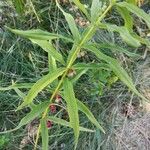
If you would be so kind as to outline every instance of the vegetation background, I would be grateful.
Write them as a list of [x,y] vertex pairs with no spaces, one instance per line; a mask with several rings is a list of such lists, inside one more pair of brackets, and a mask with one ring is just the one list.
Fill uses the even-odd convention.
[[[125,86],[117,80],[116,76],[110,72],[99,72],[90,70],[87,75],[83,75],[75,87],[76,95],[86,103],[97,119],[100,122],[107,132],[103,134],[98,130],[94,133],[81,133],[77,149],[90,150],[109,150],[113,149],[122,150],[148,150],[150,146],[150,104],[146,103],[140,103],[139,98],[129,92]],[[6,29],[5,26],[17,29],[21,29],[25,30],[30,29],[37,28],[56,33],[69,33],[69,29],[66,25],[64,17],[56,5],[54,1],[44,0],[27,0],[23,9],[17,9],[12,0],[1,0],[0,3],[0,65],[0,87],[6,87],[12,84],[13,81],[35,83],[48,69],[47,54],[40,48],[29,41],[13,34]],[[139,48],[132,48],[133,51],[141,55],[139,59],[134,58],[130,58],[121,53],[117,53],[116,56],[133,78],[134,82],[146,98],[150,99],[150,63],[149,48],[142,46]],[[17,112],[15,111],[17,107],[21,102],[21,97],[12,90],[0,92],[0,130],[14,128],[25,114],[29,111],[27,108]],[[34,120],[33,122],[22,128],[14,132],[3,135],[0,135],[0,149],[4,150],[33,149],[33,140],[37,131],[38,120]],[[50,132],[50,140],[49,144],[52,150],[69,150],[73,149],[73,133],[70,129],[54,125]],[[59,0],[63,8],[73,14],[76,19],[75,20],[81,30],[83,30],[88,24],[77,8],[66,0]],[[130,48],[118,37],[114,33],[99,30],[93,38],[99,42],[114,42],[125,48]],[[120,25],[122,21],[120,16],[116,16],[116,12],[113,10],[105,19],[110,22],[116,22]],[[138,31],[141,36],[147,36],[145,25],[136,20],[135,24]],[[149,1],[139,1],[139,7],[148,13],[150,13],[150,5]],[[56,42],[57,47],[60,48],[62,53],[66,54],[66,49],[70,49],[70,45],[62,43],[62,44]],[[84,61],[88,62],[93,59],[94,56],[87,52],[84,57],[79,58],[79,61]],[[88,127],[93,127],[81,113],[81,122]],[[46,90],[40,93],[37,101],[44,97],[48,96]],[[90,5],[91,1],[84,0],[84,4]],[[63,114],[64,119],[67,115]],[[29,90],[25,90],[22,92],[26,92]],[[38,148],[41,149],[40,145]]]

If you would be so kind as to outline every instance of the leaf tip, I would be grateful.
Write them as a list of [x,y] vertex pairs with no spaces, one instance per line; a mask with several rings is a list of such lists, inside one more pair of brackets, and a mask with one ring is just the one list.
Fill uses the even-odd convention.
[[25,105],[24,101],[21,105],[20,104],[16,110],[17,111],[22,109]]

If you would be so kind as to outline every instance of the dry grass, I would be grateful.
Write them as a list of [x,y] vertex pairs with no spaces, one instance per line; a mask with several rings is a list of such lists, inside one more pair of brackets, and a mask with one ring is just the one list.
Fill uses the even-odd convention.
[[[116,112],[116,116],[115,120],[113,133],[111,137],[110,138],[113,143],[113,144],[117,150],[149,150],[150,146],[150,103],[146,102],[139,103],[135,103],[136,101],[134,97],[131,97],[131,98],[128,103],[122,104],[117,107],[115,105]],[[137,63],[135,68],[136,68],[134,73],[135,75],[136,83],[139,87],[140,91],[143,92],[144,96],[148,99],[150,100],[150,72],[149,65],[150,67],[149,55],[147,55],[145,60],[141,60],[143,61]]]
[[[126,120],[123,125],[124,126],[120,126],[120,128],[116,129],[115,135],[115,139],[114,141],[117,146],[116,149],[121,150],[149,150],[150,144],[150,113],[146,113],[146,114],[142,116],[138,115],[138,117],[136,114],[136,119],[130,120]],[[119,115],[118,117],[120,117]]]

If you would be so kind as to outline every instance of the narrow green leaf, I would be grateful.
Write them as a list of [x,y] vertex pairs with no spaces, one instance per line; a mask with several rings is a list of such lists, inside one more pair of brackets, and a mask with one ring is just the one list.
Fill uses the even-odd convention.
[[114,32],[118,32],[122,38],[122,40],[123,40],[130,45],[134,47],[139,47],[140,45],[140,41],[132,35],[134,34],[130,32],[129,31],[125,26],[119,26],[112,24],[107,24],[99,23],[99,28],[104,29],[110,30],[110,31]]
[[48,150],[48,145],[49,141],[48,130],[46,123],[46,120],[45,119],[41,119],[41,128],[42,142],[42,150]]
[[79,130],[81,131],[88,132],[95,132],[95,130],[93,130],[79,126]]
[[65,70],[64,68],[60,68],[55,71],[46,75],[37,81],[32,87],[25,98],[24,97],[24,102],[19,106],[17,110],[18,110],[27,105],[31,103],[36,96],[37,96],[40,91],[41,91],[47,86],[51,83],[61,75],[62,75]]
[[92,24],[90,25],[83,31],[82,36],[84,43],[85,43],[91,40],[92,37],[94,36],[97,29],[98,28],[95,28]]
[[44,31],[43,31],[39,29],[25,30],[27,31],[21,30],[13,29],[6,27],[8,29],[12,32],[26,38],[31,39],[29,38],[34,39],[45,40],[49,40],[58,38],[58,35],[56,34],[51,33]]
[[107,63],[75,63],[77,64],[73,65],[73,68],[76,69],[103,69],[108,70],[108,65],[105,64]]
[[31,88],[32,87],[34,83],[15,83],[11,86],[15,88],[23,89],[26,88],[24,89]]
[[86,9],[82,3],[78,0],[70,0],[70,1],[75,3],[76,6],[85,14],[88,19],[90,18],[88,13]]
[[74,84],[76,84],[77,80],[90,69],[86,68],[86,69],[80,70],[76,73],[78,74],[70,81]]
[[140,41],[140,43],[144,44],[148,47],[150,48],[150,40],[147,38],[143,38],[136,34],[137,33],[132,33],[132,36],[138,40]]
[[[53,71],[57,70],[57,64],[55,58],[52,56],[51,55],[49,51],[48,56],[48,63],[49,69],[49,73],[51,72],[55,72]],[[53,87],[57,86],[58,82],[58,79],[56,79],[53,84],[52,87],[55,86]]]
[[127,2],[135,5],[137,4],[137,0],[126,0]]
[[132,16],[131,16],[129,11],[125,8],[123,7],[119,7],[118,5],[117,10],[120,14],[124,20],[124,25],[131,33],[133,29],[133,20]]
[[95,47],[102,49],[104,48],[105,50],[105,48],[108,49],[109,49],[113,52],[121,52],[125,54],[130,57],[139,57],[141,56],[137,54],[129,51],[125,48],[124,48],[112,43],[103,43],[99,44],[96,43],[92,44],[96,46]]
[[134,14],[138,16],[140,18],[144,20],[149,28],[150,30],[150,15],[149,15],[144,12],[145,11],[139,8],[133,4],[132,4],[125,2],[119,2],[121,3],[117,3],[115,4],[121,7],[124,7]]
[[74,85],[78,79],[84,74],[86,74],[86,72],[90,69],[94,70],[92,69],[98,69],[98,70],[102,69],[106,70],[110,70],[107,64],[103,63],[87,63],[89,64],[83,63],[75,63],[77,64],[73,65],[73,68],[76,70],[80,70],[78,71],[77,71],[77,75],[71,80]]
[[24,1],[22,0],[12,0],[13,4],[15,7],[17,13],[21,15],[23,14],[24,10]]
[[57,66],[55,58],[51,56],[50,51],[48,54],[48,62],[49,68],[49,72],[52,72],[57,69]]
[[49,103],[47,100],[46,102],[44,102],[34,107],[34,109],[30,110],[32,111],[28,113],[20,122],[18,126],[20,127],[27,124],[35,118],[37,117],[48,107]]
[[134,47],[139,47],[141,45],[139,41],[132,36],[127,28],[123,26],[122,27],[120,26],[115,25],[111,24],[105,24],[107,27],[107,29],[113,32],[114,32],[114,31],[119,33],[121,37],[125,42]]
[[62,55],[55,49],[51,42],[50,42],[43,40],[30,39],[32,42],[40,46],[42,49],[51,54],[51,56],[53,56],[56,60],[60,62],[61,62],[64,66],[65,62]]
[[[25,98],[26,95],[19,89],[16,87],[13,88],[14,90],[20,98],[23,98],[21,99]],[[32,102],[29,106],[32,110],[36,105]],[[12,85],[15,85],[14,81],[12,81]]]
[[3,134],[11,132],[18,130],[18,129],[32,121],[33,119],[37,117],[43,112],[44,112],[44,110],[48,107],[49,103],[50,102],[46,101],[42,103],[33,107],[33,109],[22,119],[18,125],[18,126],[13,129],[2,132],[0,132],[0,134]]
[[63,119],[58,118],[53,116],[49,116],[47,117],[49,121],[50,120],[55,123],[62,125],[62,126],[71,127],[70,123]]
[[73,40],[71,39],[58,34],[50,33],[49,32],[38,29],[26,30],[27,31],[22,30],[12,29],[8,27],[5,27],[12,32],[21,36],[25,38],[31,39],[44,40],[50,40],[60,38],[67,40],[71,42],[73,42]]
[[102,2],[101,2],[98,0],[93,0],[92,3],[91,8],[90,12],[91,10],[91,22],[95,23],[94,22],[96,19],[97,21],[97,19],[102,12]]
[[27,89],[32,87],[34,83],[14,83],[14,84],[7,87],[0,87],[0,91],[4,91],[11,90],[15,88],[23,89]]
[[75,139],[75,147],[77,146],[79,134],[79,121],[78,110],[77,103],[74,92],[72,83],[66,78],[64,81],[64,86],[63,84],[64,90],[64,96],[65,100],[67,103],[67,108],[69,116],[70,122],[70,124],[74,131]]
[[[81,63],[80,65],[80,63],[73,66],[75,69],[85,69],[81,71],[72,79],[73,84],[74,83],[84,74],[89,70],[87,69],[97,69],[95,68],[99,69],[103,69],[101,68],[106,69],[106,67],[108,71],[108,66],[105,65],[103,66],[95,64],[97,63],[93,64],[94,63],[89,64],[85,64]],[[72,55],[73,53],[74,55],[74,51],[77,49],[77,45],[74,44],[71,51],[70,50],[69,56],[67,62],[68,63],[72,60],[70,59]]]
[[19,97],[24,98],[26,95],[17,88],[14,88],[15,91]]
[[132,80],[127,73],[120,65],[118,61],[106,55],[101,52],[96,48],[92,46],[88,45],[87,45],[83,47],[90,51],[94,53],[100,60],[103,60],[108,63],[109,66],[116,75],[124,84],[128,86],[130,90],[134,92],[136,94],[143,99],[147,101],[147,99],[138,92],[133,83]]
[[56,3],[58,7],[62,12],[65,17],[70,29],[72,34],[74,38],[74,40],[79,41],[80,39],[80,34],[76,25],[74,18],[73,18],[71,14],[70,16],[70,14],[65,12],[60,6],[57,1],[57,0],[56,1]]
[[84,113],[92,123],[104,133],[105,133],[104,129],[100,126],[99,122],[97,121],[92,113],[88,108],[88,107],[84,105],[81,101],[77,100],[78,109]]
[[[72,127],[69,122],[68,122],[65,120],[55,117],[52,116],[48,116],[48,119],[55,123],[56,123],[60,125],[72,128]],[[79,130],[81,131],[90,132],[96,132],[93,130],[82,127],[79,126]]]

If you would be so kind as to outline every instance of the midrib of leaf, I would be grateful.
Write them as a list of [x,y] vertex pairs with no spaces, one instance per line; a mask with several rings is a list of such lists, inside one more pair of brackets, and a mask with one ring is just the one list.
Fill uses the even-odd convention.
[[[67,68],[63,75],[62,76],[62,77],[54,91],[50,99],[50,103],[51,103],[54,97],[62,84],[64,79],[67,74],[68,71],[76,59],[77,57],[77,55],[80,50],[82,46],[86,41],[89,37],[92,32],[98,27],[100,21],[104,18],[108,11],[112,8],[113,4],[111,2],[109,5],[99,18],[97,20],[95,23],[96,24],[93,24],[87,33],[79,43],[76,49],[72,55],[70,60],[69,63],[68,63],[66,68]],[[39,137],[39,136],[41,125],[39,125],[37,133],[36,141],[35,142],[34,149],[36,149]],[[46,116],[49,108],[48,106],[42,116],[42,118],[43,120]]]

